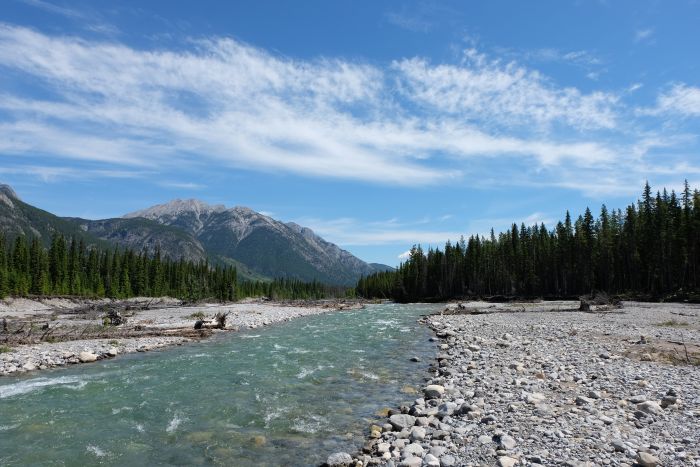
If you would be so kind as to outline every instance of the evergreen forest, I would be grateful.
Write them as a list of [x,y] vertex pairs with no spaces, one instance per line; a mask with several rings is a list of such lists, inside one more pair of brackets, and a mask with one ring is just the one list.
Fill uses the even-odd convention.
[[698,297],[700,289],[700,191],[691,189],[687,181],[681,194],[664,189],[654,194],[647,182],[640,200],[623,210],[610,210],[603,204],[596,218],[589,209],[573,221],[569,213],[551,231],[544,224],[528,226],[513,224],[508,231],[485,236],[475,235],[454,244],[448,242],[443,249],[430,249],[426,252],[419,246],[413,247],[407,260],[394,271],[377,273],[360,279],[355,290],[358,296],[369,298],[389,298],[400,302],[437,301],[463,297],[490,296],[560,298],[580,296],[597,291],[645,299]]
[[345,296],[352,292],[345,287],[331,286],[316,282],[305,282],[294,279],[276,279],[272,281],[238,281],[236,267],[214,266],[206,262],[175,261],[162,256],[158,248],[153,255],[146,252],[137,253],[128,249],[101,249],[86,246],[83,241],[73,238],[69,240],[60,234],[55,234],[48,249],[44,248],[39,239],[18,235],[10,242],[5,235],[0,235],[0,298],[11,296],[19,297],[36,296],[105,297],[120,299],[135,297],[150,297],[169,296],[190,301],[213,299],[225,302],[247,297],[269,297],[276,300],[293,299],[316,299]]

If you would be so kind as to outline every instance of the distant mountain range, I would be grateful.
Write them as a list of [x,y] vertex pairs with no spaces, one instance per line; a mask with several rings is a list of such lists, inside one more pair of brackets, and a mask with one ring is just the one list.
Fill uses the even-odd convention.
[[145,249],[151,253],[159,246],[162,254],[175,259],[183,258],[194,261],[207,259],[214,264],[236,265],[241,277],[248,279],[294,278],[306,281],[317,280],[328,284],[353,285],[360,276],[393,268],[385,265],[365,262],[317,235],[311,229],[292,223],[284,223],[245,207],[226,208],[222,205],[210,205],[198,200],[176,200],[131,213],[119,218],[99,220],[59,217],[22,202],[9,185],[0,185],[0,230],[11,237],[20,234],[39,237],[46,246],[54,232],[83,239],[87,244],[104,247],[117,245],[139,251]]

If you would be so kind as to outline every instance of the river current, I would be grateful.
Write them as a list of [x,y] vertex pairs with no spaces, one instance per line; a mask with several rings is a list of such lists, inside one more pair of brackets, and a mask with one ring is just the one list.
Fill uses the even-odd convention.
[[[437,310],[435,305],[380,304],[362,309],[305,317],[271,327],[221,335],[205,341],[156,352],[131,354],[111,360],[21,376],[0,378],[0,466],[41,465],[318,465],[335,451],[353,452],[361,448],[366,430],[381,410],[418,397],[412,392],[420,388],[427,373],[427,366],[437,353],[427,328],[416,323],[418,316]],[[414,355],[421,359],[418,363],[409,361]]]

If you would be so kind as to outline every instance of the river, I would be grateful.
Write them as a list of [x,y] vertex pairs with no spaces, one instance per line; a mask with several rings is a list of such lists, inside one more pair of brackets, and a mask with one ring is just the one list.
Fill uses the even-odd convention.
[[[439,309],[436,305],[380,304],[362,309],[301,318],[267,328],[220,335],[205,341],[156,352],[125,355],[112,360],[0,379],[0,466],[31,465],[318,465],[335,451],[354,452],[362,446],[366,431],[380,410],[417,397],[412,391],[420,388],[437,350],[428,330],[415,322],[419,316]],[[410,362],[412,356],[420,357],[420,362]]]

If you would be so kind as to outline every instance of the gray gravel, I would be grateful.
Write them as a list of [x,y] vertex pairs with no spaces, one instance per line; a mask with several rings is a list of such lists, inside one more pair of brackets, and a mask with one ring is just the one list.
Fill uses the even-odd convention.
[[[700,341],[700,307],[687,305],[626,303],[622,313],[597,314],[546,310],[576,309],[576,303],[545,303],[497,305],[478,303],[467,304],[469,308],[489,309],[493,314],[431,316],[425,323],[435,331],[440,352],[431,378],[426,383],[422,397],[392,412],[383,425],[372,430],[362,453],[355,456],[355,462],[364,465],[443,466],[496,465],[554,465],[573,466],[596,465],[700,465],[700,362],[694,346]],[[691,364],[685,363],[685,351],[677,352],[679,339],[688,345]]]

